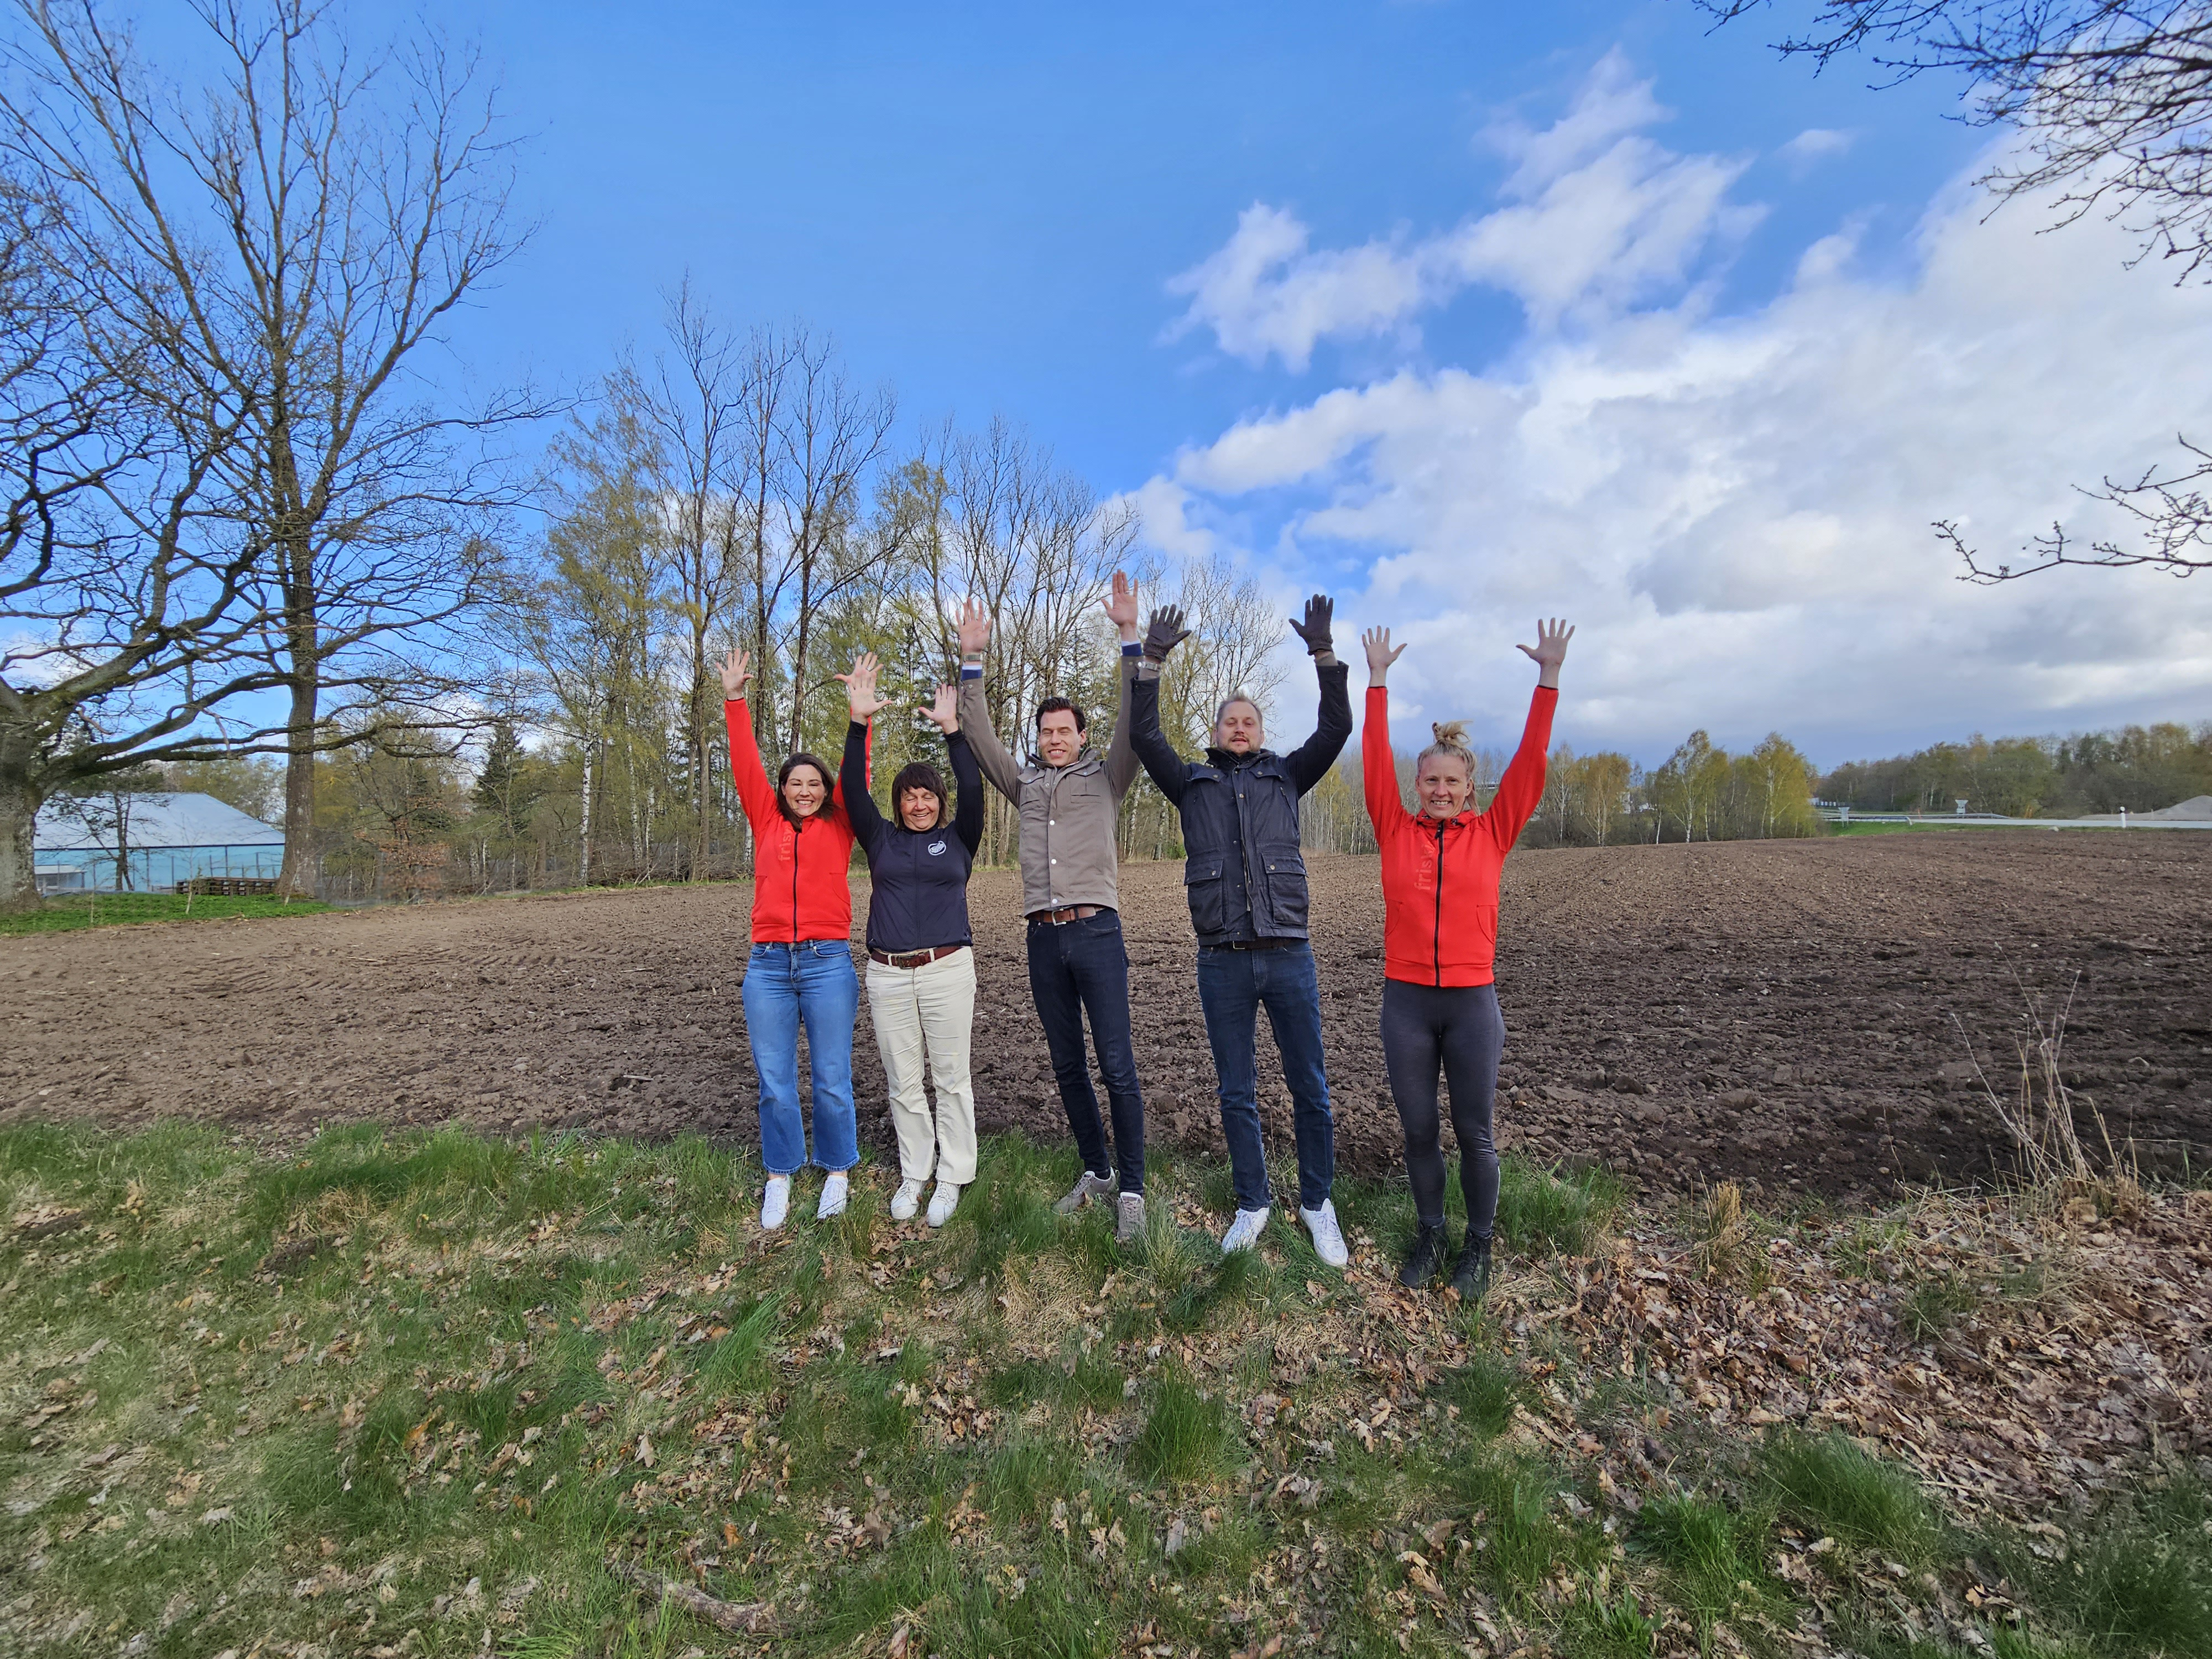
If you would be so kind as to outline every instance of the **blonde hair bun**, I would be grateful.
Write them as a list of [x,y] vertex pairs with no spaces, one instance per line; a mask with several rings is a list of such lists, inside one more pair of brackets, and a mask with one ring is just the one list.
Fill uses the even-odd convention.
[[1432,722],[1432,732],[1435,742],[1440,747],[1449,749],[1462,749],[1466,747],[1467,727],[1465,721]]

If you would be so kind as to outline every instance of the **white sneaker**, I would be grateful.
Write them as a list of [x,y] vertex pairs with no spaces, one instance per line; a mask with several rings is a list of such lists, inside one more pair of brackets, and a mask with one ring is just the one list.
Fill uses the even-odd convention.
[[890,1203],[889,1214],[893,1220],[900,1222],[910,1221],[917,1213],[925,1182],[916,1179],[902,1179]]
[[789,1208],[791,1182],[789,1176],[772,1176],[767,1180],[761,1212],[760,1224],[763,1231],[773,1231],[780,1230],[787,1219]]
[[1222,1252],[1225,1255],[1238,1250],[1252,1249],[1256,1245],[1271,1214],[1271,1207],[1264,1206],[1255,1210],[1238,1209],[1232,1223],[1221,1241]]
[[1323,1263],[1341,1269],[1348,1265],[1348,1252],[1339,1225],[1332,1200],[1327,1200],[1316,1209],[1299,1209],[1300,1218],[1308,1230],[1316,1252]]
[[941,1228],[949,1221],[957,1206],[961,1190],[959,1186],[939,1179],[934,1187],[927,1213],[927,1224],[933,1228]]
[[845,1171],[830,1172],[825,1180],[817,1212],[817,1220],[826,1220],[845,1212],[849,1200],[849,1180]]

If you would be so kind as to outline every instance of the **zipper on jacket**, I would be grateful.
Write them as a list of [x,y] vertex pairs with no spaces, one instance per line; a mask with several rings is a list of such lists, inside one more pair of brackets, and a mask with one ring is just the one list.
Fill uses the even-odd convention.
[[798,873],[799,848],[803,825],[794,823],[792,867],[793,921],[794,946],[799,942],[799,878]]
[[1437,867],[1435,886],[1435,921],[1432,932],[1432,957],[1435,986],[1441,988],[1441,936],[1444,834],[1447,823],[1439,821],[1437,831]]

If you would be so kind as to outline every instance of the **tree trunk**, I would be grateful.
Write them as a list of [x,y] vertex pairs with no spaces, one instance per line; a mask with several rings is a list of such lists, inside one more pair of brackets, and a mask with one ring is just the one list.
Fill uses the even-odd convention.
[[111,793],[111,801],[117,840],[116,860],[116,889],[118,894],[133,890],[129,862],[129,798],[127,793],[120,790]]
[[44,801],[43,792],[21,769],[0,764],[0,915],[23,914],[40,908],[34,873],[34,829],[37,814]]
[[314,791],[314,743],[319,698],[319,678],[311,666],[307,675],[293,678],[290,715],[288,723],[288,752],[284,785],[283,851],[278,884],[279,893],[302,898],[313,898],[313,884],[309,866],[313,827]]
[[589,885],[592,823],[592,802],[593,775],[593,741],[586,738],[584,746],[580,833],[580,862],[578,886]]

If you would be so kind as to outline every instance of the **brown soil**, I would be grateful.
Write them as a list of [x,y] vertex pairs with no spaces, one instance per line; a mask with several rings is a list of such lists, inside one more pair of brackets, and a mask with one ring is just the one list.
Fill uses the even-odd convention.
[[[2212,837],[2186,833],[1982,832],[1516,854],[1508,867],[1498,985],[1509,1025],[1499,1138],[1543,1158],[1601,1160],[1661,1188],[1735,1177],[1767,1194],[1867,1194],[1903,1181],[1972,1179],[2000,1157],[1990,1107],[1960,1070],[1969,1036],[2002,1088],[2027,997],[2052,1011],[2070,994],[2069,1077],[2151,1164],[2212,1160]],[[82,1115],[123,1125],[174,1115],[280,1131],[343,1118],[465,1122],[495,1132],[572,1124],[606,1132],[756,1138],[739,995],[750,890],[731,884],[441,903],[279,921],[141,927],[0,940],[0,1122]],[[1218,1133],[1178,865],[1131,865],[1122,877],[1141,1073],[1154,1142],[1218,1150]],[[1372,859],[1316,860],[1315,915],[1343,1166],[1379,1175],[1397,1167],[1397,1124],[1380,1077],[1380,900]],[[1065,1134],[1027,988],[1013,874],[987,871],[974,884],[981,976],[975,1048],[982,1127]],[[855,1052],[865,1142],[887,1153],[890,1124],[865,1014]],[[1261,1085],[1273,1146],[1288,1158],[1288,1100],[1271,1066]]]

